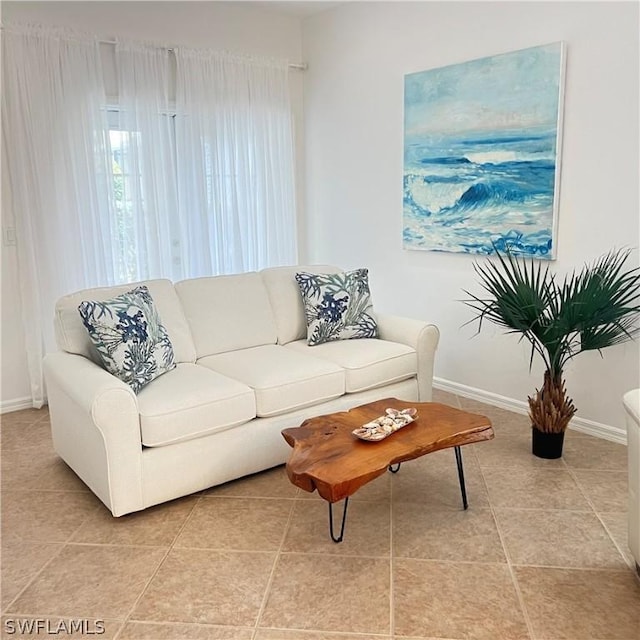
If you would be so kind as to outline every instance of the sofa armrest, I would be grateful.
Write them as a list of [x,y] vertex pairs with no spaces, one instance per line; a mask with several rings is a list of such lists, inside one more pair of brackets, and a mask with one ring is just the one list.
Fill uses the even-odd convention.
[[424,402],[432,401],[432,386],[435,354],[440,336],[438,328],[434,325],[420,320],[385,314],[376,314],[376,320],[378,325],[379,335],[381,339],[404,344],[416,349],[418,360],[418,385],[419,401]]
[[142,447],[137,398],[129,386],[87,358],[63,352],[48,354],[44,360],[44,367],[54,445],[57,452],[65,461],[112,511],[115,516],[143,508],[142,483]]
[[92,361],[82,356],[61,352],[48,354],[45,358],[45,366],[47,370],[47,385],[56,384],[64,388],[71,399],[86,411],[98,419],[107,407],[117,398],[120,402],[132,404],[137,417],[137,401],[133,390],[125,383]]

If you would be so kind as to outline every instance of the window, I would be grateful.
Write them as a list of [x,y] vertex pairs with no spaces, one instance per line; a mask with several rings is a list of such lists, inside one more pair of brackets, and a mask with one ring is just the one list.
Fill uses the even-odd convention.
[[[156,277],[181,277],[180,229],[175,191],[175,167],[176,163],[174,139],[175,114],[160,114],[151,127],[137,126],[136,119],[116,107],[109,107],[107,111],[109,164],[111,168],[109,187],[111,193],[113,222],[112,226],[115,267],[119,281],[129,282]],[[159,131],[164,131],[164,138],[169,139],[169,144],[161,145],[162,135]]]
[[140,184],[140,173],[134,174],[130,154],[131,146],[139,144],[140,132],[129,132],[109,128],[109,148],[111,153],[112,175],[112,189],[115,217],[114,241],[118,258],[117,262],[118,276],[121,281],[128,282],[135,280],[137,276],[135,252],[135,228],[133,195],[136,191],[134,184]]

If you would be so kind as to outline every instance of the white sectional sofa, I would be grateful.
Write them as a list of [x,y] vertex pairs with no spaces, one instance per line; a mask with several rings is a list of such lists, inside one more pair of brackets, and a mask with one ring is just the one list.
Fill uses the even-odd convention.
[[57,302],[54,322],[59,351],[45,356],[45,371],[54,446],[60,456],[117,517],[284,463],[291,451],[279,432],[284,428],[296,426],[308,417],[337,411],[389,396],[411,401],[430,401],[434,359],[439,336],[436,326],[412,319],[376,314],[380,337],[337,341],[308,347],[302,298],[294,276],[296,272],[333,273],[341,269],[318,265],[275,268],[238,275],[200,278],[177,282],[154,280],[136,284],[146,284],[171,341],[177,366],[149,383],[136,395],[126,383],[104,370],[77,311],[83,300],[106,300],[131,289],[135,284],[87,290],[65,296]]

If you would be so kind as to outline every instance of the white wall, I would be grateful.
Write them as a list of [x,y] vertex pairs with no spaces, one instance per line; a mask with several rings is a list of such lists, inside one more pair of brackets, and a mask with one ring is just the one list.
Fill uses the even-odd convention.
[[[119,36],[151,41],[161,44],[178,44],[281,58],[297,63],[301,61],[302,51],[300,18],[285,15],[235,2],[6,2],[2,3],[2,21],[29,22],[73,27],[110,39]],[[0,411],[22,408],[30,395],[17,284],[18,269],[15,247],[2,247],[2,342]],[[303,166],[302,88],[303,74],[293,70],[290,76],[299,173]],[[2,227],[13,226],[6,201],[7,190],[3,188]],[[304,219],[301,215],[299,221],[300,248],[303,253],[306,234]],[[302,212],[303,190],[301,174],[298,179],[298,210]]]
[[[305,76],[306,188],[310,260],[318,262],[369,267],[375,306],[382,310],[433,320],[441,328],[441,343],[436,361],[436,376],[469,393],[473,389],[505,397],[507,403],[522,402],[543,380],[540,366],[528,372],[528,350],[489,325],[477,337],[473,327],[461,327],[473,314],[461,302],[465,288],[479,293],[472,267],[473,256],[402,250],[403,78],[405,74],[561,40],[567,43],[567,72],[557,261],[551,267],[563,274],[617,246],[640,246],[638,180],[639,11],[637,3],[551,2],[353,2],[303,20],[304,56],[310,67]],[[581,354],[567,369],[567,386],[583,426],[592,422],[622,430],[624,425],[621,397],[626,390],[640,385],[638,342],[595,353]]]

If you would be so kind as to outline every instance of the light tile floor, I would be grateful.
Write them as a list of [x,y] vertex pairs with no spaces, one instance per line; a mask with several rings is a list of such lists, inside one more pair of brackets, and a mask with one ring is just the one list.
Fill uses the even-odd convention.
[[[29,410],[2,415],[0,431],[2,450],[2,638],[80,637],[125,640],[221,639],[232,640],[482,639],[487,640],[640,640],[640,586],[626,541],[626,447],[571,431],[567,433],[563,458],[552,462],[532,457],[527,417],[437,391],[436,400],[490,416],[497,438],[463,448],[470,508],[463,512],[452,449],[404,464],[397,475],[387,474],[357,492],[350,503],[344,543],[334,545],[328,537],[325,501],[291,486],[282,467],[116,520],[53,452],[47,411]],[[49,628],[28,634],[11,632],[39,620],[49,620]],[[72,629],[72,623],[84,625],[84,632],[49,634],[45,631]]]

